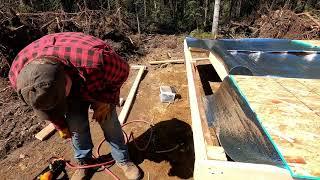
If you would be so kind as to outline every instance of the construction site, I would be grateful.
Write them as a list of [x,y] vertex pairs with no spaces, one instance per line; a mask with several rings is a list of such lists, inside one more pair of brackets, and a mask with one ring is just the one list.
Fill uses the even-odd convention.
[[[20,50],[33,40],[54,32],[85,31],[71,24],[79,24],[83,27],[90,25],[94,32],[88,30],[86,34],[94,34],[112,46],[130,65],[129,77],[121,88],[119,105],[116,109],[132,161],[143,171],[142,179],[304,179],[311,180],[320,179],[320,71],[320,19],[309,13],[295,13],[286,9],[281,9],[260,17],[254,23],[234,22],[227,29],[230,36],[211,38],[193,37],[188,34],[170,35],[130,33],[124,21],[121,28],[118,28],[116,16],[109,16],[98,24],[90,24],[92,19],[102,16],[102,12],[85,10],[81,13],[59,14],[55,13],[20,13],[3,10],[2,15],[0,42],[1,73],[0,84],[0,171],[1,179],[39,179],[40,175],[47,171],[53,159],[64,160],[63,168],[59,169],[59,177],[53,179],[70,179],[77,168],[73,155],[71,139],[61,139],[53,124],[48,121],[39,120],[31,107],[23,105],[8,79],[9,70],[13,59]],[[98,122],[92,118],[94,112],[88,108],[91,135],[94,146],[93,151],[94,158],[101,159],[101,164],[91,179],[126,179],[118,166],[114,165],[110,151]],[[89,23],[81,21],[82,16],[89,17]],[[249,31],[251,36],[241,36]]]

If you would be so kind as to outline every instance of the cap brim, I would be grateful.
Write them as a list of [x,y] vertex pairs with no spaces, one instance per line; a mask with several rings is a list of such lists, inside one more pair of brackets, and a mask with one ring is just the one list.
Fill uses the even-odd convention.
[[35,114],[37,115],[39,119],[44,120],[54,121],[55,120],[59,120],[63,118],[65,118],[64,117],[67,107],[66,99],[64,97],[63,100],[56,105],[56,107],[50,110],[40,110],[34,109]]

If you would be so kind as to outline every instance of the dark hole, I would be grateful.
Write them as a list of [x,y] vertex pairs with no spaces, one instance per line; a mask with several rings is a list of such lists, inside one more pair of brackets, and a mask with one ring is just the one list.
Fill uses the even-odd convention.
[[217,73],[211,64],[203,64],[201,65],[197,65],[197,70],[198,70],[201,81],[202,87],[203,85],[204,92],[206,96],[208,95],[212,95],[213,93],[210,84],[210,82],[221,82],[221,80]]

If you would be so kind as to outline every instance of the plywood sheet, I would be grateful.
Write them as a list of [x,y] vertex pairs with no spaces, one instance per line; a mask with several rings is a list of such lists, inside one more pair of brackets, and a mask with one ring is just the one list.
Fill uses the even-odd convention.
[[234,77],[240,89],[244,94],[253,109],[261,120],[263,125],[267,130],[285,158],[287,162],[291,159],[297,157],[304,159],[306,163],[289,163],[289,165],[295,174],[306,176],[320,176],[320,91],[320,80],[298,79],[261,77],[235,76]]

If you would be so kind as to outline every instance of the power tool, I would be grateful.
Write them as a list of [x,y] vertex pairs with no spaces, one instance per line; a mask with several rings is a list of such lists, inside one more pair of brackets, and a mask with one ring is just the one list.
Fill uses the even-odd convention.
[[67,173],[65,169],[66,165],[66,164],[65,160],[61,159],[55,159],[50,162],[50,164],[35,178],[33,179],[36,180],[54,180],[59,178],[60,179],[69,179]]

